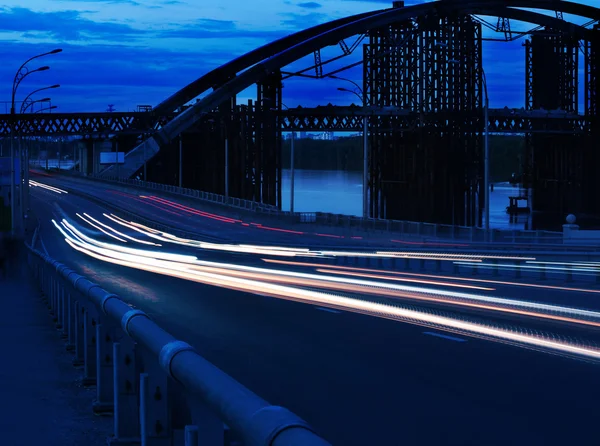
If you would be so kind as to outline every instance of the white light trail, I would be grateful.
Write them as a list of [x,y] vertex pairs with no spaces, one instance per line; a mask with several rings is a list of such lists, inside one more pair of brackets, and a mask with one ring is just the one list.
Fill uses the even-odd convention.
[[37,182],[33,180],[29,180],[29,185],[34,187],[38,187],[60,194],[68,194],[68,192],[64,190],[51,186],[41,183]]
[[[144,255],[138,249],[126,248],[129,252],[121,252],[125,248],[121,246],[119,251],[112,249],[110,244],[99,242],[89,243],[90,238],[78,231],[64,219],[63,225],[77,236],[72,238],[53,220],[54,225],[60,230],[68,244],[75,249],[97,259],[116,264],[202,283],[252,293],[264,294],[278,298],[294,300],[314,305],[329,307],[432,327],[445,330],[507,343],[515,343],[522,346],[595,360],[600,360],[600,350],[595,347],[580,345],[571,342],[474,322],[412,309],[294,287],[200,270],[203,266],[220,267],[257,273],[324,281],[322,276],[279,271],[213,262],[192,261],[192,256],[180,256],[175,254],[161,253],[162,259],[157,259],[154,253],[148,252]],[[346,283],[365,286],[381,287],[417,293],[441,293],[437,290],[402,286],[380,282],[345,279]],[[447,296],[477,298],[486,298],[485,302],[497,304],[506,302],[502,299],[471,295],[464,293],[444,292]],[[563,307],[543,306],[541,308],[554,310],[582,311],[581,315],[597,317],[597,313]],[[532,303],[517,301],[519,305],[529,308],[539,308]],[[326,276],[325,282],[338,282],[344,279]],[[509,301],[510,305],[515,306],[515,301]]]

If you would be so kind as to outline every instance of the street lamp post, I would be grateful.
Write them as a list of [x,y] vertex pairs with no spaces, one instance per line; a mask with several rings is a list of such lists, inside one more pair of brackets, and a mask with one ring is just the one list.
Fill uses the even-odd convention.
[[182,134],[180,134],[179,137],[179,177],[178,181],[179,185],[179,188],[182,188],[182,172],[183,166],[182,168],[183,162],[182,156],[183,154],[183,147]]
[[[18,150],[20,154],[21,170],[23,173],[23,179],[20,190],[21,204],[21,213],[24,219],[28,212],[30,199],[29,201],[29,150],[26,144],[24,152],[21,143],[22,142],[21,135],[17,135],[18,141]],[[22,103],[20,110],[20,114],[25,114],[29,109],[33,110],[34,104],[39,103],[49,102],[52,100],[48,97],[37,100],[32,100],[31,97],[37,93],[46,90],[60,88],[59,84],[53,85],[37,89],[28,94]],[[51,109],[51,107],[47,107],[47,109]]]
[[485,95],[484,102],[485,100],[484,109],[484,176],[485,198],[485,235],[486,241],[490,242],[490,196],[489,173],[490,164],[489,163],[489,100],[487,82],[485,72],[482,66],[482,75]]
[[362,210],[363,218],[369,218],[368,205],[368,119],[365,108],[366,104],[366,98],[364,93],[360,87],[354,81],[336,76],[329,76],[335,79],[344,80],[354,84],[361,93],[341,87],[336,88],[340,91],[349,92],[355,94],[360,99],[363,104],[363,110],[365,113],[363,117],[363,190],[363,197]]
[[11,135],[11,182],[10,186],[11,202],[11,233],[14,237],[15,233],[15,167],[14,134],[15,132],[15,99],[18,87],[23,80],[29,75],[36,72],[49,70],[49,66],[43,66],[33,70],[29,70],[26,65],[33,60],[44,56],[58,53],[62,51],[62,49],[56,49],[51,51],[34,56],[25,61],[18,69],[14,77],[11,94]]
[[291,137],[290,163],[291,172],[290,173],[290,212],[294,214],[294,198],[295,192],[294,194],[295,184],[295,172],[294,168],[295,158],[294,148],[295,136],[295,132],[296,131],[292,130]]
[[40,110],[35,111],[34,114],[41,113],[46,111],[53,110],[57,108],[57,106],[48,106],[50,107],[45,107],[40,109]]
[[[294,148],[295,140],[295,132],[293,128],[292,128],[290,144],[291,145],[290,150],[290,212],[293,213],[294,211],[295,183],[295,146]],[[288,106],[282,103],[282,106],[289,110]]]

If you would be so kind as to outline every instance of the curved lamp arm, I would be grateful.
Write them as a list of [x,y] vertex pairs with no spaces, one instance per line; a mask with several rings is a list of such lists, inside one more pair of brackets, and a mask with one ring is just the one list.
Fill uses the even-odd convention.
[[27,102],[24,102],[19,113],[22,114],[26,113],[28,108],[32,107],[35,103],[45,102],[49,102],[52,100],[49,98],[42,98],[44,99],[35,100],[31,100]]
[[[24,99],[23,104],[26,104],[30,97],[36,93],[42,91],[46,90],[51,89],[59,88],[60,86],[59,84],[55,84],[55,85],[45,87],[37,89],[33,91]],[[21,108],[21,113],[23,113],[23,105]]]
[[358,90],[359,91],[361,96],[361,101],[365,101],[364,100],[362,96],[364,96],[364,94],[363,90],[356,82],[349,79],[333,75],[328,75],[327,77],[334,79],[341,80],[352,83]]
[[14,105],[16,93],[18,87],[21,81],[28,75],[36,71],[44,71],[50,68],[46,66],[31,71],[25,66],[30,62],[35,59],[49,55],[58,53],[62,52],[62,49],[54,49],[54,50],[34,56],[25,61],[19,68],[16,73],[13,82],[11,104],[11,114],[14,114]]
[[56,106],[49,106],[51,107],[46,107],[34,112],[34,114],[40,113],[43,112],[50,110],[56,109],[58,107]]

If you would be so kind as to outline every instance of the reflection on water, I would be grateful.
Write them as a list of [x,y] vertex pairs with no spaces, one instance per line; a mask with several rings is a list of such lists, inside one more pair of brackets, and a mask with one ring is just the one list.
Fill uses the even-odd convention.
[[[296,212],[324,212],[360,216],[362,212],[362,172],[306,170],[295,170],[295,192],[294,207]],[[518,194],[518,188],[513,187],[508,183],[497,183],[490,195],[490,224],[491,228],[505,229],[509,228],[522,229],[527,221],[528,215],[517,216],[512,223],[509,216],[506,212],[506,208],[509,204],[509,196],[514,196]],[[282,208],[287,211],[290,207],[290,170],[282,170]]]

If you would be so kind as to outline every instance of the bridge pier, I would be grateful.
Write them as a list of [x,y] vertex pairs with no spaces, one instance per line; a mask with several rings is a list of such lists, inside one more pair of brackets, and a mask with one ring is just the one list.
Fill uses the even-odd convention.
[[399,23],[369,32],[369,43],[364,46],[364,64],[363,81],[366,106],[391,107],[408,110],[418,114],[415,128],[401,128],[399,117],[385,119],[370,117],[370,181],[370,204],[369,215],[374,218],[381,218],[472,226],[480,225],[484,194],[479,192],[483,178],[482,127],[479,123],[482,110],[482,77],[481,64],[482,44],[481,25],[468,16],[445,18],[436,17],[418,21],[418,27],[409,22]]

